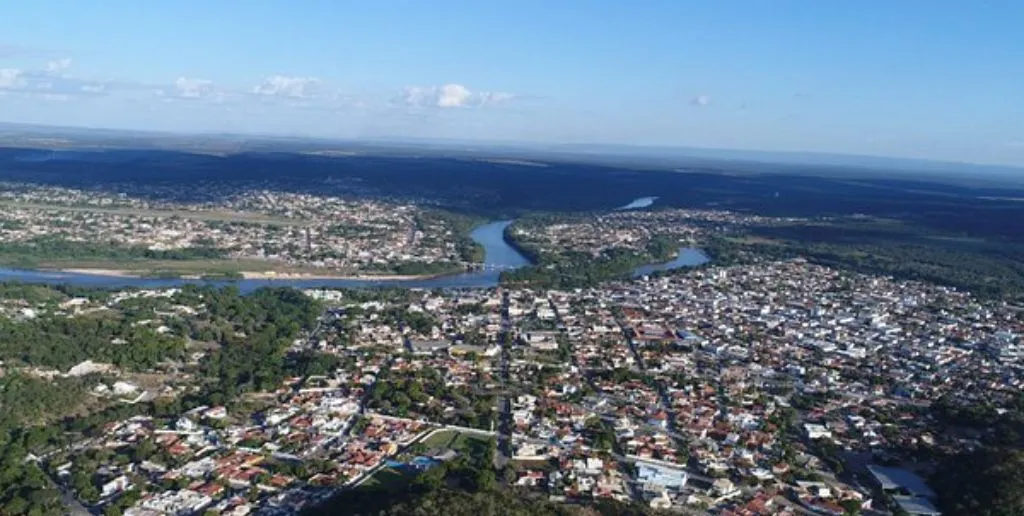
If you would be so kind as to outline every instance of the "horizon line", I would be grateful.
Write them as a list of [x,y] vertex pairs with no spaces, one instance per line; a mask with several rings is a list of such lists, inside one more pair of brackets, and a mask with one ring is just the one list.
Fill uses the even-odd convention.
[[[23,127],[57,131],[65,130],[109,132],[172,137],[207,136],[234,137],[252,139],[285,139],[338,144],[369,143],[408,144],[427,143],[440,146],[467,145],[482,145],[512,147],[521,147],[513,150],[563,152],[567,148],[592,147],[599,152],[573,152],[568,154],[582,153],[594,156],[647,158],[668,158],[646,154],[601,154],[600,150],[621,149],[722,154],[717,156],[671,156],[675,158],[708,159],[728,161],[759,162],[775,164],[808,165],[875,168],[881,166],[915,165],[919,167],[982,167],[1009,172],[1024,173],[1024,165],[914,157],[823,151],[787,150],[767,150],[752,148],[694,147],[682,145],[646,144],[642,143],[547,142],[503,140],[442,138],[406,136],[380,136],[346,137],[295,133],[237,132],[210,130],[185,131],[181,130],[124,128],[87,125],[60,125],[5,121],[0,119],[0,129],[6,127]],[[861,164],[828,162],[834,160],[874,160],[887,161],[892,163]],[[801,162],[787,162],[784,158],[800,158],[812,160]],[[749,156],[724,156],[729,153],[745,154]]]

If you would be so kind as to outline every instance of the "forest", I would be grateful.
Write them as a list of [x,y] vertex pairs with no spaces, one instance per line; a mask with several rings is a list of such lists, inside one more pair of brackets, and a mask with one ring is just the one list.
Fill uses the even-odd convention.
[[980,297],[1019,300],[1024,296],[1024,244],[1002,240],[982,240],[935,232],[918,226],[890,221],[845,218],[838,220],[756,227],[723,236],[716,236],[703,243],[704,250],[712,257],[716,265],[740,263],[756,257],[778,259],[801,257],[818,264],[870,274],[890,275],[899,279],[935,283],[969,291]]
[[1024,397],[1019,396],[1006,410],[998,410],[993,406],[985,404],[964,405],[946,398],[935,400],[930,409],[941,431],[952,432],[972,429],[982,436],[982,446],[973,450],[941,457],[936,472],[929,481],[939,495],[939,500],[944,513],[951,516],[1013,516],[1024,514]]
[[727,209],[735,212],[787,217],[843,216],[856,213],[894,218],[932,229],[980,238],[1024,239],[1020,221],[1024,219],[1024,203],[1012,200],[1024,197],[1021,186],[984,184],[964,177],[916,176],[909,172],[806,165],[766,165],[758,163],[702,160],[685,165],[627,165],[605,166],[563,158],[535,168],[439,154],[425,155],[421,149],[398,153],[368,153],[340,158],[287,152],[246,152],[219,156],[145,149],[117,149],[100,152],[63,152],[61,160],[32,160],[38,149],[0,148],[0,180],[108,191],[116,189],[129,195],[186,201],[219,201],[248,187],[293,192],[399,199],[434,205],[492,219],[541,212],[569,213],[611,209],[640,197],[659,195],[658,207]]
[[288,364],[298,365],[302,363],[285,361],[286,350],[303,329],[311,329],[322,310],[319,303],[296,290],[288,288],[265,288],[243,297],[236,288],[185,287],[180,295],[182,300],[203,300],[212,323],[197,324],[189,329],[192,338],[199,340],[214,340],[220,346],[201,364],[201,377],[208,382],[204,401],[213,404],[221,403],[243,392],[276,388],[289,373]]

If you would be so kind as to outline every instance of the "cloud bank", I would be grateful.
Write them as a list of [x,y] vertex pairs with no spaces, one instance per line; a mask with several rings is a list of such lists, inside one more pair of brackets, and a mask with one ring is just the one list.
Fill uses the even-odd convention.
[[460,84],[450,83],[441,86],[429,87],[410,86],[405,88],[400,98],[401,102],[407,106],[423,108],[427,107],[444,108],[478,107],[512,100],[517,97],[513,94],[498,92],[476,92]]
[[318,87],[320,80],[314,77],[299,77],[279,75],[274,75],[266,78],[263,82],[252,89],[253,94],[262,96],[279,97],[301,99],[310,98],[314,96]]

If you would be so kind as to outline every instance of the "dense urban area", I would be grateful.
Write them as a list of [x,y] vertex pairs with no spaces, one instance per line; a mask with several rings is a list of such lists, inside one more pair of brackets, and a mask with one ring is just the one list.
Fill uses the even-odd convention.
[[[235,287],[196,286],[108,290],[8,283],[0,286],[0,512],[7,514],[294,514],[624,514],[669,513],[749,516],[787,514],[1019,514],[1024,506],[1022,364],[1024,315],[1013,294],[912,280],[894,270],[868,269],[766,236],[768,232],[835,224],[891,224],[874,220],[772,218],[715,210],[655,209],[523,217],[505,229],[505,239],[533,263],[502,275],[500,286],[475,289],[261,289],[244,294]],[[180,204],[70,189],[7,185],[0,195],[0,253],[9,264],[108,271],[155,262],[231,261],[285,275],[321,270],[390,274],[440,274],[482,263],[482,251],[467,236],[477,219],[409,204],[266,192],[247,193],[216,204]],[[705,248],[712,260],[701,266],[636,273],[638,265],[671,258],[685,245]]]

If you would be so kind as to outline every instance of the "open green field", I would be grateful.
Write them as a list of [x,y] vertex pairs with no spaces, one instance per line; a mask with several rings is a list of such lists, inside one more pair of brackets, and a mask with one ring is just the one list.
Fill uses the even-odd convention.
[[458,433],[454,431],[438,431],[433,434],[421,442],[429,449],[447,447],[456,437]]
[[413,476],[403,473],[395,469],[387,467],[381,469],[366,481],[358,487],[362,489],[371,489],[380,488],[387,489],[404,486]]
[[421,442],[429,449],[448,448],[460,452],[465,452],[476,446],[486,445],[487,438],[451,430],[443,430],[435,433]]

